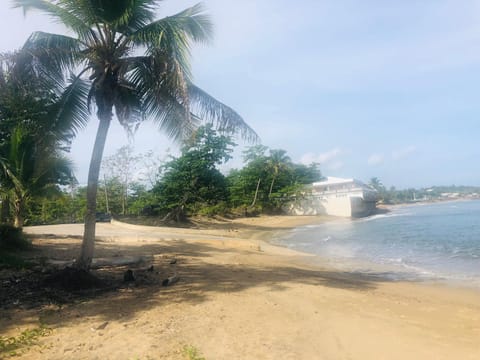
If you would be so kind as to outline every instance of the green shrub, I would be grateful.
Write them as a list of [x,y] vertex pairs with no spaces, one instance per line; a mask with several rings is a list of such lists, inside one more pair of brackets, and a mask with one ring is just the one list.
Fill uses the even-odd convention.
[[183,351],[185,357],[189,360],[206,360],[205,357],[201,356],[197,348],[193,346],[184,346]]
[[214,205],[212,205],[200,204],[200,205],[197,212],[198,215],[208,216],[209,217],[217,215],[224,215],[228,213],[229,207],[228,209],[227,203],[222,201]]
[[23,237],[22,229],[16,228],[10,225],[4,224],[0,224],[0,249],[19,250],[28,248],[30,246],[30,242]]

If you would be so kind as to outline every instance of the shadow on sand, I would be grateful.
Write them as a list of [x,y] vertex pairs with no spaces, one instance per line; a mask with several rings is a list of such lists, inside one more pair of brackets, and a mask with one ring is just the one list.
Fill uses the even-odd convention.
[[[105,281],[106,286],[81,292],[75,292],[49,288],[44,281],[49,274],[40,268],[26,271],[0,275],[1,304],[4,310],[10,309],[17,312],[16,325],[26,320],[28,311],[25,312],[25,320],[18,316],[18,309],[32,310],[44,318],[42,322],[56,326],[68,323],[75,315],[71,312],[59,315],[45,309],[53,304],[59,309],[65,306],[73,306],[86,302],[96,304],[84,308],[82,316],[91,317],[96,316],[108,321],[117,319],[119,312],[125,321],[134,317],[137,312],[174,303],[186,303],[194,305],[206,301],[214,293],[233,294],[251,288],[260,287],[265,291],[279,292],[288,288],[291,283],[361,291],[374,290],[375,283],[382,280],[355,274],[329,270],[311,269],[295,265],[293,258],[278,262],[266,261],[267,266],[262,264],[262,257],[271,256],[253,248],[234,249],[228,245],[228,240],[224,241],[222,246],[212,245],[202,242],[187,242],[182,240],[160,241],[155,243],[141,244],[115,244],[100,240],[97,245],[96,256],[113,257],[139,255],[149,256],[152,260],[133,267],[105,267],[95,270],[94,274]],[[80,239],[70,238],[63,238],[46,242],[36,241],[35,250],[28,255],[37,259],[47,256],[59,259],[69,259],[70,254],[77,254]],[[162,281],[177,272],[180,279],[174,286],[162,287]],[[126,269],[132,269],[135,276],[135,281],[126,283],[122,280]],[[259,261],[236,261],[239,255],[249,255],[245,259],[257,256]],[[214,259],[230,259],[224,263],[219,263]],[[224,257],[213,257],[219,253],[224,253]],[[170,264],[174,258],[177,264]]]

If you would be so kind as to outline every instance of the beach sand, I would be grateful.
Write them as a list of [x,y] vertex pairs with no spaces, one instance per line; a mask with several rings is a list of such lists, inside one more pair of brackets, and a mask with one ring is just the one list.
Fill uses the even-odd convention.
[[[104,224],[105,236],[98,242],[96,255],[100,257],[150,255],[155,269],[148,282],[62,306],[50,305],[28,310],[14,309],[3,311],[0,320],[0,335],[16,336],[23,330],[43,324],[52,329],[50,335],[40,338],[38,344],[19,352],[19,359],[232,359],[480,359],[480,291],[441,284],[393,282],[345,273],[306,260],[310,256],[270,245],[264,241],[291,227],[322,222],[326,218],[278,216],[254,218],[212,223],[201,230],[162,228],[154,230],[142,227],[110,225],[120,229],[123,236],[116,235]],[[64,236],[50,237],[35,240],[36,244],[57,259],[67,259],[77,252],[81,240]],[[177,269],[180,280],[172,286],[160,287],[161,280],[174,273]],[[177,259],[177,265],[169,265],[172,259]],[[26,231],[42,232],[37,228]]]

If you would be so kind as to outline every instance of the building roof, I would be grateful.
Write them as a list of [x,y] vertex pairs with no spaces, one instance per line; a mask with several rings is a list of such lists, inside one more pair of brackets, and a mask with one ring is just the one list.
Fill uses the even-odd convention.
[[331,177],[327,177],[326,180],[315,182],[311,185],[316,186],[321,186],[338,184],[353,183],[361,183],[361,182],[352,178],[347,179],[345,178]]

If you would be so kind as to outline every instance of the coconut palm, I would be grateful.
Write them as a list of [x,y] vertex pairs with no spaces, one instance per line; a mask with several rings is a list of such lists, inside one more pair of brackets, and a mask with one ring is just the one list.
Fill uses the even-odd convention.
[[89,169],[84,238],[80,256],[77,262],[78,267],[88,269],[93,258],[95,231],[96,198],[99,172],[106,138],[114,110],[118,120],[129,132],[133,132],[142,120],[152,118],[167,135],[175,139],[182,139],[190,134],[200,119],[205,119],[216,123],[219,130],[239,133],[246,138],[256,141],[257,135],[234,110],[216,100],[193,84],[189,64],[191,42],[206,42],[211,38],[212,26],[201,5],[196,5],[172,16],[155,21],[155,12],[160,2],[156,0],[13,0],[14,6],[23,8],[25,12],[33,9],[42,11],[66,26],[76,37],[37,32],[30,37],[24,48],[29,51],[52,77],[61,78],[69,68],[78,71],[78,79],[88,77],[91,83],[87,102],[95,104],[99,124]]
[[4,207],[13,209],[14,226],[21,228],[23,224],[23,215],[26,204],[33,196],[43,196],[51,188],[72,178],[71,164],[62,153],[62,149],[67,148],[79,124],[79,117],[88,113],[80,100],[88,91],[79,81],[74,87],[70,86],[65,87],[40,73],[36,73],[32,57],[21,52],[0,55],[0,193]]
[[1,190],[9,201],[13,212],[13,225],[18,228],[22,228],[24,221],[25,206],[30,199],[35,196],[42,196],[58,184],[66,184],[69,180],[73,178],[70,161],[56,152],[52,152],[48,147],[42,147],[26,128],[18,127],[14,129],[9,142],[10,143],[9,150],[4,157],[0,157],[0,165],[3,172],[1,176],[2,182],[2,188]]
[[270,151],[270,155],[267,161],[269,167],[272,172],[272,179],[270,185],[269,191],[268,198],[270,198],[272,193],[275,181],[279,174],[281,170],[287,169],[291,163],[291,159],[286,155],[288,153],[284,150],[280,149],[274,149]]

